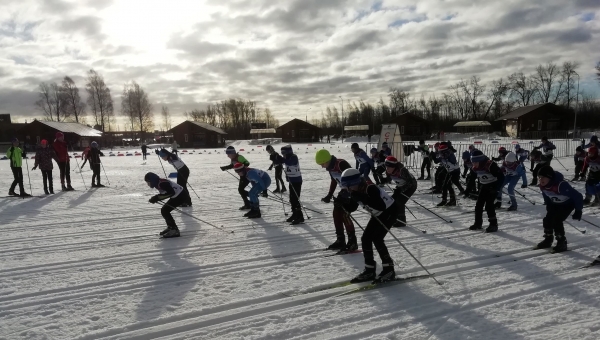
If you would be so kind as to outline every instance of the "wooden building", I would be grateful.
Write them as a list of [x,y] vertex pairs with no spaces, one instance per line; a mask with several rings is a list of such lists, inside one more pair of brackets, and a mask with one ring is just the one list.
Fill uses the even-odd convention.
[[25,123],[12,123],[10,114],[0,114],[0,152],[5,152],[12,145],[11,140],[14,136],[15,137],[19,138],[17,131],[26,125]]
[[75,149],[81,150],[89,145],[93,141],[101,142],[102,132],[82,124],[71,122],[65,122],[43,121],[34,120],[17,131],[17,137],[24,143],[32,147],[38,144],[42,139],[46,139],[50,143],[54,142],[57,131],[63,133],[65,141],[71,145]]
[[486,121],[463,121],[455,123],[454,126],[459,133],[487,133],[491,132],[492,126],[490,122]]
[[502,121],[507,135],[514,138],[538,138],[544,135],[548,135],[548,132],[557,132],[562,135],[566,135],[571,117],[570,112],[566,109],[551,103],[532,105],[519,108],[500,117],[495,121]]
[[221,129],[206,123],[191,121],[187,120],[167,131],[173,135],[173,139],[176,141],[180,148],[213,148],[225,146],[225,137],[227,133]]
[[285,143],[295,142],[298,143],[305,143],[316,142],[320,140],[320,128],[311,124],[306,122],[299,119],[293,119],[277,128],[278,135],[282,138],[282,142]]
[[430,126],[428,121],[416,115],[409,113],[404,113],[396,117],[386,124],[396,124],[402,136],[402,141],[413,141],[423,139],[428,139],[430,135]]

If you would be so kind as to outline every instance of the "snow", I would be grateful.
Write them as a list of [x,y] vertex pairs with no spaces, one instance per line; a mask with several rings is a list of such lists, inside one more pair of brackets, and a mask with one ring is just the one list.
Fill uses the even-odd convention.
[[[537,205],[518,197],[518,212],[498,211],[500,231],[491,235],[466,230],[473,221],[474,201],[462,200],[457,208],[431,208],[441,199],[417,192],[412,198],[453,222],[448,224],[412,202],[407,205],[417,219],[407,213],[410,225],[428,231],[426,235],[413,228],[393,229],[394,235],[442,282],[441,286],[430,278],[342,296],[357,285],[326,289],[350,279],[363,269],[363,254],[325,257],[323,249],[335,239],[330,205],[320,201],[329,188],[329,175],[314,163],[314,152],[324,146],[337,156],[352,160],[348,144],[293,144],[302,164],[304,183],[301,197],[311,217],[304,225],[290,226],[285,223],[281,203],[261,198],[263,219],[249,220],[242,217],[236,181],[218,168],[229,162],[222,149],[196,150],[180,154],[191,169],[190,183],[201,199],[191,193],[195,207],[183,209],[205,223],[174,211],[183,236],[175,239],[159,239],[157,235],[165,226],[158,206],[146,202],[155,192],[147,187],[142,178],[148,170],[164,176],[158,157],[152,152],[144,163],[141,156],[102,158],[110,184],[108,188],[85,190],[79,171],[70,172],[75,192],[59,192],[58,168],[54,170],[55,195],[32,199],[0,198],[0,259],[0,339],[443,339],[600,339],[599,268],[577,269],[599,254],[598,228],[583,221],[566,221],[588,232],[584,235],[565,223],[570,251],[559,255],[531,248],[542,239],[541,219],[546,213],[537,188],[517,189]],[[424,271],[389,234],[386,239],[398,276],[422,275]],[[235,144],[256,168],[266,169],[270,164],[263,148],[240,141]],[[8,161],[0,161],[0,186],[6,190],[12,180]],[[42,192],[41,173],[29,170],[34,195]],[[598,208],[585,208],[583,218],[599,226]],[[559,158],[570,170],[561,172],[569,179],[573,173],[572,157]],[[353,214],[364,228],[369,216],[359,212]],[[82,174],[89,189],[92,173],[86,165]],[[429,188],[430,182],[419,182],[420,189]],[[168,164],[163,164],[167,173],[174,171]],[[573,185],[583,192],[582,181]],[[217,230],[206,221],[226,230]]]

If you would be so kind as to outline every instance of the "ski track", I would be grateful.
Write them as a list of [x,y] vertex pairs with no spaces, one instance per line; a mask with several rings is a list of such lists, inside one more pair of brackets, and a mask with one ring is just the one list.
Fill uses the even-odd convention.
[[[313,163],[314,147],[298,145],[300,161],[305,171],[301,198],[310,218],[303,225],[291,226],[284,222],[281,202],[261,198],[262,219],[243,219],[235,180],[217,168],[228,163],[223,154],[181,155],[192,170],[190,183],[201,197],[199,201],[191,191],[194,207],[182,210],[227,231],[222,231],[178,212],[172,212],[183,233],[179,239],[161,240],[155,235],[165,227],[158,206],[146,203],[153,193],[142,180],[145,171],[163,172],[157,158],[150,157],[145,166],[139,166],[137,158],[103,157],[112,188],[84,190],[79,173],[71,174],[76,191],[27,200],[0,199],[4,236],[0,242],[0,339],[377,339],[595,339],[600,337],[600,308],[597,268],[576,269],[596,256],[600,248],[600,230],[584,222],[567,221],[587,231],[584,236],[565,223],[570,251],[562,254],[548,254],[548,250],[532,250],[542,236],[541,219],[546,212],[540,195],[534,188],[517,189],[536,205],[518,196],[519,210],[515,212],[498,211],[501,231],[491,234],[470,231],[475,201],[461,200],[456,208],[433,208],[441,199],[435,195],[415,193],[414,200],[454,223],[447,223],[410,201],[408,205],[416,219],[407,211],[407,223],[427,231],[427,235],[408,227],[391,231],[444,285],[440,287],[430,277],[341,297],[361,284],[331,288],[350,279],[363,268],[363,254],[326,257],[325,247],[335,239],[331,214],[332,205],[319,202],[329,188],[329,176]],[[396,275],[411,276],[425,273],[389,235],[385,240],[396,263]],[[269,165],[265,152],[245,152],[254,167],[265,168]],[[339,148],[332,146],[333,154],[352,160],[346,143]],[[39,172],[31,172],[34,194],[42,188]],[[585,209],[584,218],[600,225],[595,209]],[[364,228],[370,216],[358,212],[353,215]],[[0,182],[5,188],[12,179],[3,177]],[[420,181],[420,189],[429,187],[430,182]],[[6,163],[0,162],[0,171],[6,171]],[[574,183],[580,191],[584,184]],[[87,181],[92,174],[83,173]],[[358,237],[363,232],[356,226]]]

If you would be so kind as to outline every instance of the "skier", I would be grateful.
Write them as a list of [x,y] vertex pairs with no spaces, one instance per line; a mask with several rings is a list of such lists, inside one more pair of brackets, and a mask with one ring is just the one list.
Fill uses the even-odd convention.
[[143,158],[143,160],[146,160],[147,152],[148,147],[147,146],[144,142],[144,145],[143,143],[141,147]]
[[515,154],[518,158],[518,160],[520,164],[523,169],[521,177],[522,177],[522,183],[521,188],[527,188],[528,184],[526,172],[526,168],[525,161],[529,159],[529,151],[524,149],[518,144],[516,144],[515,147]]
[[[10,196],[31,197],[31,195],[25,192],[24,187],[23,181],[22,160],[26,155],[19,146],[19,140],[16,138],[11,139],[12,145],[8,150],[6,154],[7,157],[10,161],[10,167],[14,176],[14,180],[11,185],[8,195]],[[18,183],[19,187],[20,193],[18,196],[14,191]]]
[[549,166],[550,164],[550,160],[552,159],[552,155],[546,155],[542,154],[542,152],[538,150],[533,150],[530,155],[530,158],[533,166],[534,163],[536,168],[530,169],[533,172],[532,177],[533,175],[532,182],[528,185],[537,185],[537,183],[538,171],[544,166]]
[[[589,169],[585,186],[586,191],[585,198],[583,202],[585,204],[591,204],[594,206],[600,205],[600,158],[598,155],[598,147],[593,146],[588,149],[587,155],[584,161],[582,172],[583,173]],[[591,202],[592,195],[595,201]]]
[[392,197],[399,208],[398,217],[399,222],[393,225],[395,226],[402,227],[406,225],[406,221],[405,206],[410,197],[413,195],[417,188],[417,181],[406,167],[393,156],[388,156],[385,161],[386,171],[388,175],[396,184]]
[[[279,155],[274,149],[271,145],[267,145],[266,150],[270,154],[269,158],[272,163],[268,170],[270,171],[275,166],[275,172],[276,186],[277,186],[273,193],[283,193],[287,191],[282,177],[284,158]],[[279,187],[281,182],[281,188]]]
[[187,188],[187,184],[190,173],[190,171],[186,164],[183,162],[179,156],[174,154],[163,148],[160,151],[156,150],[156,151],[163,161],[166,161],[174,167],[177,171],[177,184],[185,188],[188,194],[181,205],[183,207],[192,207],[191,197],[189,196],[189,192]]
[[524,170],[520,165],[515,154],[512,152],[508,152],[502,165],[501,169],[504,175],[504,180],[502,186],[498,192],[497,201],[496,199],[495,208],[500,208],[502,203],[502,188],[508,184],[508,194],[510,198],[511,204],[507,210],[510,211],[516,211],[518,207],[517,202],[515,197],[515,193],[514,189],[520,178],[522,173]]
[[[421,168],[421,176],[417,179],[420,180],[430,180],[431,158],[430,160],[429,153],[429,149],[428,145],[425,144],[424,140],[420,140],[419,142],[419,146],[415,149],[416,151],[421,152],[422,158],[423,158]],[[427,178],[424,178],[424,171],[426,168],[428,174]]]
[[88,145],[84,150],[81,157],[82,157],[83,161],[84,160],[80,168],[80,170],[83,169],[84,165],[88,162],[88,155],[91,149],[90,145],[89,147]]
[[[56,132],[55,139],[52,145],[57,157],[57,162],[59,169],[60,173],[61,187],[62,191],[71,191],[75,189],[71,186],[70,169],[70,158],[68,154],[68,144],[64,140],[64,134],[61,132]],[[65,179],[66,181],[66,187],[65,184]]]
[[392,151],[387,142],[383,142],[382,145],[382,150],[384,154],[385,157],[387,157],[391,155],[392,153]]
[[566,181],[561,173],[555,171],[549,166],[544,166],[539,171],[539,184],[546,207],[547,215],[543,218],[544,240],[537,245],[536,249],[551,248],[555,235],[557,243],[552,252],[562,252],[567,250],[567,242],[563,223],[573,210],[575,211],[571,217],[575,220],[581,220],[583,205],[583,199],[581,194],[577,191]]
[[[456,198],[454,189],[451,184],[456,185],[459,190],[459,194],[464,194],[464,190],[459,180],[460,174],[460,167],[454,155],[447,144],[440,144],[438,157],[434,158],[434,163],[441,163],[446,170],[446,175],[442,183],[442,201],[436,206],[456,206]],[[449,191],[450,193],[450,201],[446,200]]]
[[157,189],[160,194],[150,197],[149,202],[153,204],[159,201],[169,198],[169,200],[161,207],[161,213],[168,227],[159,234],[164,238],[180,237],[180,232],[170,212],[173,211],[185,201],[185,188],[167,179],[163,179],[154,173],[148,172],[144,179],[149,187]]
[[270,184],[271,180],[268,174],[261,170],[248,168],[242,163],[237,162],[233,168],[239,176],[245,178],[252,183],[252,187],[248,194],[251,206],[250,211],[243,215],[244,217],[251,218],[261,218],[258,195],[264,191],[266,191]]
[[[372,183],[369,177],[370,172],[373,167],[374,169],[374,164],[371,158],[369,158],[365,151],[361,149],[357,143],[353,143],[351,146],[351,150],[355,157],[356,163],[356,167],[364,178],[370,183]],[[384,152],[385,155],[385,149]]]
[[177,148],[178,150],[178,145],[176,141],[177,140],[173,140],[173,142],[171,146],[172,150],[171,152],[174,154],[178,154]]
[[[443,166],[438,166],[435,171],[434,178],[434,185],[432,193],[435,194],[441,194],[443,187],[447,174],[446,168]],[[438,158],[439,152],[439,147],[446,142],[439,143],[439,142],[434,145],[434,150],[430,154],[430,160],[434,160]]]
[[[232,146],[228,146],[226,149],[226,153],[231,162],[229,165],[220,167],[222,171],[233,169],[235,163],[243,163],[247,168],[251,164],[243,156],[236,152],[235,148]],[[249,183],[248,179],[245,177],[240,177],[239,182],[238,191],[244,202],[244,206],[240,207],[239,210],[246,210],[251,209],[250,202],[247,197],[247,192],[245,189]]]
[[[341,205],[334,203],[333,214],[332,212],[336,234],[336,241],[326,249],[337,250],[354,251],[358,249],[357,240],[355,234],[355,228],[351,219]],[[350,164],[344,159],[339,159],[331,155],[326,149],[322,149],[316,152],[315,159],[316,163],[329,172],[331,180],[328,194],[320,200],[325,203],[330,203],[336,188],[340,182],[343,171],[351,168]],[[340,186],[342,197],[350,195],[346,189]],[[344,228],[348,236],[348,241],[346,244]]]
[[582,171],[584,163],[586,157],[586,153],[581,145],[576,148],[576,152],[574,156],[575,170],[575,175],[573,179],[570,181],[578,181],[581,177],[581,180],[585,180],[586,174],[586,173]]
[[[371,214],[371,217],[365,228],[361,239],[365,265],[364,271],[350,281],[353,283],[369,281],[382,282],[395,279],[394,263],[385,244],[384,239],[389,230],[396,222],[397,216],[397,212],[394,200],[381,188],[373,184],[368,183],[357,169],[345,169],[342,174],[341,179],[341,185],[348,190],[349,195],[338,195],[334,202],[342,205],[345,210],[350,213],[356,211],[359,205]],[[374,259],[373,246],[374,245],[381,259],[383,269],[376,278],[376,263]]]
[[298,157],[294,154],[291,145],[286,145],[281,148],[282,157],[284,158],[286,169],[285,168],[286,179],[289,183],[290,189],[290,202],[292,209],[292,214],[286,221],[292,224],[299,224],[304,222],[304,218],[300,199],[302,184],[302,179]]
[[[590,142],[586,145],[583,146],[583,149],[587,149],[591,147],[597,147],[599,146],[598,137],[595,135],[594,135],[590,138]],[[583,144],[584,144],[583,140],[582,143]]]
[[[556,148],[554,144],[550,142],[546,136],[545,136],[541,138],[541,144],[538,146],[533,148],[533,150],[537,150],[541,149],[544,156],[546,156],[547,162],[547,166],[551,166],[551,161],[553,157],[553,152]],[[533,176],[536,177],[536,175]]]
[[464,166],[462,177],[466,179],[466,186],[463,198],[476,198],[477,194],[476,185],[476,180],[477,176],[472,169],[473,165],[471,161],[471,151],[464,151],[462,155],[463,162]]
[[371,158],[375,166],[373,173],[374,178],[377,185],[383,186],[389,179],[383,177],[383,173],[385,172],[385,160],[386,158],[383,151],[378,151],[377,148],[373,148],[370,150]]
[[[101,163],[100,156],[105,156],[98,147],[98,143],[94,141],[90,144],[91,147],[89,151],[86,156],[86,161],[90,160],[89,161],[90,167],[93,173],[92,178],[92,182],[91,187],[106,187],[101,184]],[[83,169],[84,162],[80,168]]]
[[498,150],[499,156],[497,157],[492,157],[492,160],[496,162],[504,161],[506,156],[508,152],[506,148],[504,147],[500,147]]
[[53,180],[52,175],[53,165],[52,160],[56,158],[54,150],[48,147],[48,143],[45,139],[40,141],[40,145],[38,147],[36,151],[34,166],[31,170],[36,170],[37,167],[39,167],[42,173],[43,179],[43,183],[44,191],[46,195],[50,194],[54,194],[53,187]]
[[478,180],[481,185],[475,208],[475,223],[468,229],[473,230],[478,230],[483,228],[483,214],[484,206],[487,213],[490,224],[485,230],[485,232],[496,232],[498,229],[498,223],[495,212],[494,201],[500,188],[504,181],[504,176],[498,165],[487,157],[479,150],[474,150],[471,159],[473,166],[473,171],[477,174]]

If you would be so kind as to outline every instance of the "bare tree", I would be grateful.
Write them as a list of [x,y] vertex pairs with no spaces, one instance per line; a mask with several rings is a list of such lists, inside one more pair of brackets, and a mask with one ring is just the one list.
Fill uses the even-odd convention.
[[171,117],[170,112],[167,106],[162,106],[161,115],[163,123],[163,126],[166,132],[167,131],[171,129],[172,122],[171,124]]
[[54,83],[50,84],[42,83],[39,85],[40,91],[39,95],[40,99],[36,102],[36,106],[43,112],[46,120],[59,122],[64,120],[70,116],[70,112],[65,110],[67,102],[62,87]]
[[600,82],[600,62],[598,62],[595,68],[596,69],[596,73],[598,81]]
[[42,82],[39,86],[39,95],[40,99],[35,103],[38,108],[42,111],[46,120],[51,121],[55,121],[54,106],[51,94],[50,95],[51,90],[50,86],[46,83]]
[[502,97],[508,92],[509,87],[508,83],[504,82],[503,78],[499,78],[501,79],[492,81],[492,87],[487,96],[488,104],[487,109],[482,118],[486,120],[490,112],[494,106],[498,103],[502,101]]
[[62,82],[62,91],[64,95],[65,104],[64,111],[66,115],[74,117],[75,120],[78,124],[83,117],[85,111],[85,103],[81,101],[78,88],[74,82],[69,76],[65,76]]
[[560,76],[560,70],[555,63],[549,63],[546,65],[540,65],[536,68],[536,72],[534,78],[538,88],[540,97],[543,103],[551,102],[556,103],[562,94],[564,84]]
[[94,117],[96,125],[100,127],[100,130],[104,132],[106,127],[114,118],[114,112],[113,101],[110,92],[110,90],[106,85],[102,76],[98,74],[95,70],[91,69],[87,74],[86,92],[88,93],[87,103]]
[[[566,104],[567,108],[571,108],[571,103],[577,95],[576,91],[577,92],[575,84],[575,76],[579,76],[576,70],[580,65],[578,64],[580,63],[567,61],[563,63],[563,67],[561,73],[562,82],[565,84],[564,93],[564,103]],[[575,93],[572,92],[575,91]]]
[[154,125],[152,107],[147,94],[144,89],[134,81],[129,84],[124,85],[122,100],[122,114],[129,118],[131,123],[132,131],[138,130],[141,132],[148,132],[152,130]]
[[508,78],[510,89],[510,96],[518,102],[518,106],[526,106],[534,104],[534,99],[538,91],[536,84],[537,83],[533,80],[533,76],[529,77],[525,76],[522,72],[511,74]]

